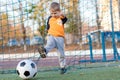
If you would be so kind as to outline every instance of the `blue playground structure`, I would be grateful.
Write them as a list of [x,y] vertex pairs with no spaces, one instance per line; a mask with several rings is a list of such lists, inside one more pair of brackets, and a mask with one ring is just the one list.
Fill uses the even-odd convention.
[[[100,59],[94,59],[93,45],[92,44],[93,42],[97,42],[97,40],[98,40],[96,36],[97,36],[96,33],[96,32],[89,33],[86,38],[88,39],[88,42],[90,54],[89,57],[90,55],[90,59],[88,60],[80,60],[80,62],[106,62],[120,60],[119,52],[118,51],[116,45],[116,43],[119,43],[120,39],[120,31],[112,32],[108,31],[110,32],[107,31],[107,32],[98,31],[100,32],[100,39],[101,45],[102,49],[101,47],[102,52],[101,56],[103,57]],[[107,59],[106,48],[106,42],[108,42],[112,43],[112,48],[113,52],[111,52],[111,55],[114,55],[112,57],[114,58],[110,59]],[[114,38],[113,36],[114,34]]]

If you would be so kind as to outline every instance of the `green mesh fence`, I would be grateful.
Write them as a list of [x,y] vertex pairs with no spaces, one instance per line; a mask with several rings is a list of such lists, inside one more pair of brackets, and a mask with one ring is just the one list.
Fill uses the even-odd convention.
[[[1,0],[0,3],[0,67],[1,73],[10,72],[14,71],[16,67],[18,62],[24,59],[29,59],[29,58],[33,60],[37,63],[39,70],[57,70],[59,67],[57,54],[55,49],[54,49],[49,53],[47,58],[45,59],[41,59],[37,50],[37,47],[41,45],[45,45],[46,43],[46,35],[47,33],[45,31],[47,19],[50,15],[49,10],[49,6],[51,2],[56,1],[60,3],[62,11],[63,12],[65,13],[68,19],[67,23],[65,25],[65,51],[67,62],[68,67],[73,68],[90,67],[86,65],[89,63],[82,63],[85,62],[94,62],[98,60],[102,61],[105,60],[105,61],[110,60],[115,60],[113,61],[119,60],[119,39],[120,41],[119,34],[119,29],[120,31],[119,24],[119,16],[120,10],[119,6],[120,2],[119,0],[70,0]],[[39,41],[39,43],[34,43],[33,38],[37,37],[42,41]],[[100,32],[104,32],[103,36]]]

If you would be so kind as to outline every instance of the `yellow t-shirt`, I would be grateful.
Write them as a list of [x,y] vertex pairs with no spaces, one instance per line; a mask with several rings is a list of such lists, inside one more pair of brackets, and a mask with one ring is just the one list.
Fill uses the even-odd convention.
[[49,27],[48,34],[58,37],[64,37],[64,26],[62,22],[61,18],[57,18],[51,17],[49,21],[50,29]]

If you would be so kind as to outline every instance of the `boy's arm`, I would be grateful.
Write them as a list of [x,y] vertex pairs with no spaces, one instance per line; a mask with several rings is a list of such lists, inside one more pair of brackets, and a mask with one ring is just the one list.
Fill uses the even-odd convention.
[[67,17],[65,15],[65,13],[64,15],[61,11],[59,14],[63,24],[65,24],[67,20]]
[[67,17],[65,17],[61,19],[63,24],[65,24],[67,20]]
[[49,21],[51,17],[52,16],[49,16],[47,22],[46,30],[48,31],[50,27],[49,22]]

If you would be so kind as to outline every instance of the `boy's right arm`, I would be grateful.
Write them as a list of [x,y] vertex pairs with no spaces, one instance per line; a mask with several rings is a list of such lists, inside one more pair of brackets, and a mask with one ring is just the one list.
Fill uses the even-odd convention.
[[49,16],[47,22],[46,30],[48,31],[50,27],[49,22],[49,21],[51,17],[52,16]]

